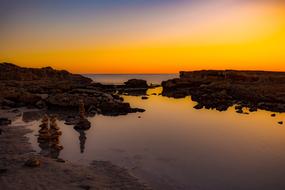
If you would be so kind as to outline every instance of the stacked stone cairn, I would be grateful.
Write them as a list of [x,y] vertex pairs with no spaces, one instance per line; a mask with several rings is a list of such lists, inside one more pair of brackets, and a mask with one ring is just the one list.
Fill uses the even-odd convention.
[[45,114],[42,120],[42,124],[40,124],[39,128],[40,126],[38,141],[40,143],[44,143],[48,141],[49,141],[50,136],[49,129],[49,117],[46,115]]
[[[38,127],[40,127],[38,141],[39,145],[42,150],[41,152],[43,155],[50,156],[53,158],[57,158],[58,157],[60,152],[63,148],[60,144],[59,146],[59,138],[62,134],[62,132],[60,131],[58,126],[56,122],[56,118],[55,116],[51,116],[50,118],[46,115],[45,115],[42,120],[42,124]],[[49,122],[50,119],[50,124]]]
[[74,127],[74,129],[79,130],[87,130],[91,127],[91,123],[85,118],[85,109],[84,102],[81,98],[81,100],[79,100],[79,119],[77,123]]
[[59,144],[59,138],[62,134],[61,130],[60,132],[59,129],[59,128],[56,122],[56,118],[55,116],[51,116],[50,121],[50,151],[51,157],[56,158],[58,158],[60,151],[64,148],[60,145]]

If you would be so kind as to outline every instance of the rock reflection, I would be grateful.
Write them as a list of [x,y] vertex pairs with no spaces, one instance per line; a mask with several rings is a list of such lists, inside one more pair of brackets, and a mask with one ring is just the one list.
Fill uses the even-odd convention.
[[80,148],[80,152],[83,153],[84,153],[85,148],[85,144],[86,140],[87,139],[86,134],[84,130],[76,130],[79,134]]
[[60,153],[60,152],[63,148],[64,147],[60,145],[60,141],[59,139],[62,134],[62,132],[60,131],[58,126],[56,122],[56,118],[53,114],[49,119],[48,115],[44,115],[43,119],[42,120],[42,124],[38,127],[40,127],[38,141],[40,149],[41,147],[41,151],[40,153],[46,156],[48,156],[55,159],[59,157]]
[[75,126],[74,125],[74,129],[79,133],[80,149],[80,152],[83,153],[84,153],[86,139],[87,139],[85,131],[89,129],[91,127],[91,123],[86,119],[85,114],[85,108],[83,100],[80,100],[79,103],[79,120]]

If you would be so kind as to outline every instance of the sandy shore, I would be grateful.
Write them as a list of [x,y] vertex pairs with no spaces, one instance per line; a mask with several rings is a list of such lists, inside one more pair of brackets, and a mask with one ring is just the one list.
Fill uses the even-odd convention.
[[[82,189],[91,189],[106,190],[110,189],[114,190],[119,189],[129,190],[152,189],[137,179],[137,178],[130,174],[128,170],[116,166],[109,162],[103,161],[95,161],[89,166],[78,165],[68,162],[60,162],[57,160],[42,156],[33,151],[28,141],[29,140],[25,135],[32,131],[30,131],[24,126],[15,126],[0,126],[2,133],[0,136],[0,185],[1,189],[10,190],[18,190],[23,189],[30,190],[38,190],[42,189],[47,190],[53,190],[57,189],[61,190]],[[39,159],[41,163],[39,167],[35,167],[33,168],[25,166],[25,162],[31,158],[35,158]],[[0,113],[1,117],[8,114],[2,110]],[[11,113],[7,117],[13,117]]]

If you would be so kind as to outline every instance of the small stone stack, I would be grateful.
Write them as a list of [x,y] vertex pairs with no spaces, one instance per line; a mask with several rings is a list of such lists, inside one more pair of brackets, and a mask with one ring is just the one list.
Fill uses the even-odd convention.
[[80,135],[79,137],[80,145],[80,152],[83,153],[84,153],[86,140],[87,138],[84,130],[80,130],[78,131]]
[[38,139],[39,146],[41,149],[41,154],[45,155],[49,155],[49,147],[50,149],[49,143],[50,139],[49,122],[49,117],[46,115],[45,114],[42,120],[42,123],[38,126],[40,127]]
[[75,126],[73,127],[77,130],[87,130],[91,127],[91,123],[85,118],[85,108],[83,100],[81,100],[83,99],[79,100],[79,120]]
[[49,117],[46,115],[45,114],[42,120],[42,124],[38,126],[40,127],[38,141],[40,143],[44,143],[48,142],[50,137],[49,128]]
[[59,144],[59,138],[62,134],[61,130],[60,132],[59,129],[59,128],[56,122],[56,118],[55,116],[51,116],[50,121],[50,153],[53,158],[57,158],[59,156],[59,152],[64,148],[60,145]]
[[79,115],[81,120],[85,119],[85,109],[84,102],[81,98],[79,101]]

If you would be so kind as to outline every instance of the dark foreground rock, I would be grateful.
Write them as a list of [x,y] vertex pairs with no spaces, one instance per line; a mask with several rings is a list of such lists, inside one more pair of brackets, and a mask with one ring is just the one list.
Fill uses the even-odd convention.
[[285,112],[285,72],[246,71],[239,71],[227,70],[223,71],[215,70],[202,70],[204,71],[180,72],[180,78],[173,79],[162,82],[163,91],[162,95],[177,98],[182,98],[186,96],[191,96],[192,100],[198,102],[198,104],[195,108],[200,109],[204,107],[208,109],[216,109],[220,111],[226,111],[230,106],[239,105],[236,112],[243,113],[242,108],[249,108],[250,113],[260,109],[277,112]]
[[[136,111],[136,109],[131,108],[130,104],[123,102],[123,99],[119,96],[113,94],[115,89],[107,90],[106,91],[104,86],[94,83],[91,79],[64,71],[55,70],[49,67],[38,69],[28,68],[24,68],[8,63],[0,63],[0,106],[3,108],[9,108],[25,106],[42,109],[60,108],[77,109],[79,105],[79,100],[82,99],[87,110],[91,110],[92,114],[100,113],[108,115],[122,115]],[[141,88],[146,82],[134,80],[128,82],[126,86],[132,86],[137,83]]]

